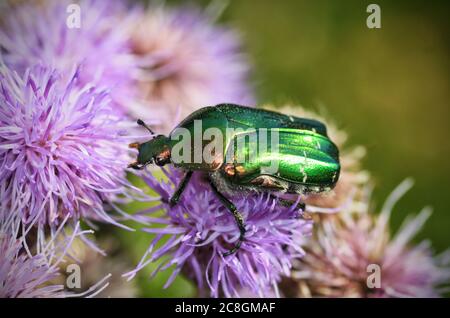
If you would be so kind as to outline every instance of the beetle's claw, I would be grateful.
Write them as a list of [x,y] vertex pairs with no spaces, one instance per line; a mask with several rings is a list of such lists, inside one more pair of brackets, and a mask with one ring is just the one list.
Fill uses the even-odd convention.
[[226,252],[222,254],[225,257],[229,256],[237,252],[240,248],[243,241],[243,238],[240,238],[234,247]]
[[243,240],[244,242],[245,236],[245,231],[243,232],[241,232],[241,234],[237,242],[234,247],[229,250],[221,255],[225,257],[229,256],[237,252],[241,247]]
[[170,208],[172,208],[176,206],[179,200],[177,199],[171,199],[170,198],[169,203]]
[[136,149],[138,149],[140,145],[140,143],[136,142],[131,143],[129,144],[129,148]]

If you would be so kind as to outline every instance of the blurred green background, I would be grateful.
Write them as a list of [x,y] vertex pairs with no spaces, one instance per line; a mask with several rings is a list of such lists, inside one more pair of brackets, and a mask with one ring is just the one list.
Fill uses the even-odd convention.
[[[368,152],[363,164],[373,175],[376,183],[375,196],[378,208],[390,192],[406,177],[414,177],[416,185],[401,201],[394,211],[391,224],[396,230],[408,214],[416,213],[425,205],[433,205],[434,213],[417,239],[430,238],[437,251],[443,251],[450,244],[450,187],[449,99],[449,43],[448,39],[450,6],[448,1],[375,1],[381,8],[382,29],[367,29],[366,22],[368,1],[233,0],[229,3],[220,19],[221,23],[235,27],[239,30],[254,67],[253,78],[259,102],[276,104],[295,103],[313,110],[324,109],[328,117],[333,119],[350,135],[350,143],[364,145]],[[139,296],[194,296],[194,288],[180,277],[168,290],[161,289],[169,273],[159,275],[149,283],[149,269],[139,275]],[[121,231],[123,240],[132,240],[132,260],[137,262],[149,242],[148,236],[128,237]],[[196,1],[205,8],[211,1]],[[183,1],[167,1],[171,4],[178,4]]]

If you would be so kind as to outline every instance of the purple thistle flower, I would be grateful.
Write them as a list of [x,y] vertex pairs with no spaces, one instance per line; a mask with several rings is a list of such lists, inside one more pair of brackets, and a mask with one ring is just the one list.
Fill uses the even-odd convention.
[[[283,290],[287,296],[306,297],[407,297],[437,297],[446,290],[441,288],[449,285],[450,276],[450,250],[439,256],[434,256],[428,241],[414,246],[410,242],[421,228],[430,214],[430,209],[426,208],[414,218],[408,219],[394,237],[390,237],[389,220],[392,208],[399,199],[412,185],[412,181],[407,179],[394,190],[384,205],[380,214],[370,214],[368,196],[356,202],[346,210],[334,215],[323,216],[315,228],[314,235],[309,242],[298,242],[306,249],[306,256],[296,263],[292,277],[286,279]],[[368,286],[369,275],[373,273],[372,264],[379,266],[379,286]],[[364,212],[358,212],[364,206]]]
[[[20,230],[23,226],[20,221],[15,215],[9,214],[7,218],[3,219],[0,225],[0,298],[49,298],[80,297],[84,296],[93,297],[109,286],[107,281],[111,275],[107,275],[84,292],[76,294],[66,290],[63,284],[55,284],[56,279],[60,276],[59,267],[66,260],[71,244],[75,238],[93,232],[81,230],[78,222],[70,235],[66,236],[59,235],[67,218],[62,223],[57,232],[56,238],[46,242],[44,246],[38,253],[32,254],[29,251],[23,236],[19,236]],[[24,228],[24,232],[27,233],[29,229]]]
[[67,215],[71,219],[100,220],[119,225],[112,217],[105,212],[106,208],[124,200],[133,188],[126,178],[126,167],[130,160],[127,146],[128,138],[122,135],[126,124],[120,117],[112,113],[108,93],[88,85],[82,88],[77,88],[78,71],[74,73],[67,84],[57,72],[41,67],[37,67],[28,70],[21,76],[7,68],[4,64],[0,64],[0,195],[1,205],[0,214],[17,213],[25,224],[36,222],[40,231],[47,225],[54,229]]
[[0,298],[17,298],[46,297],[62,297],[64,288],[62,285],[52,285],[44,286],[44,283],[51,281],[58,277],[58,268],[49,266],[42,255],[36,255],[31,257],[21,252],[23,248],[22,243],[18,240],[0,233],[0,249],[2,256],[0,263],[0,294]]
[[[155,272],[175,266],[174,272],[166,283],[167,287],[181,271],[196,281],[201,295],[208,289],[211,296],[239,297],[239,290],[246,289],[260,296],[277,294],[277,284],[282,275],[289,275],[292,259],[304,256],[302,248],[297,243],[298,238],[308,235],[312,227],[312,222],[301,219],[301,214],[294,203],[291,207],[280,207],[274,199],[264,195],[251,194],[233,197],[233,201],[246,220],[247,231],[245,240],[237,253],[229,256],[223,256],[233,245],[239,237],[239,231],[232,216],[211,191],[208,184],[203,182],[200,174],[194,174],[193,178],[183,194],[178,205],[172,208],[162,203],[140,213],[147,214],[166,208],[168,213],[162,217],[150,217],[146,220],[157,226],[143,230],[156,235],[136,269],[126,274],[131,279],[141,269],[152,262],[162,261]],[[175,170],[169,172],[163,169],[168,178],[167,181],[157,179],[146,171],[142,176],[145,182],[163,199],[168,200],[182,176]],[[168,237],[167,241],[162,241],[163,237]],[[159,242],[162,246],[156,247]]]
[[44,286],[45,283],[55,279],[58,275],[58,268],[49,266],[45,254],[29,255],[25,252],[24,243],[18,236],[20,225],[19,219],[15,215],[9,214],[7,217],[3,216],[0,220],[0,252],[1,256],[0,261],[0,298],[13,298],[48,297],[59,297],[63,296],[63,285],[50,285]]
[[82,71],[79,75],[78,84],[81,87],[87,84],[94,84],[99,87],[104,87],[111,89],[114,106],[121,106],[132,102],[133,90],[133,78],[137,69],[136,61],[130,53],[128,23],[134,19],[134,13],[125,11],[124,2],[118,1],[82,0],[76,2],[80,9],[80,28],[70,26],[70,15],[77,14],[67,9],[75,1],[63,0],[51,0],[43,2],[30,2],[7,6],[1,14],[2,22],[0,26],[0,46],[5,63],[22,76],[28,67],[38,64],[46,65],[59,71],[68,79],[74,67],[81,65]]
[[195,7],[169,8],[164,6],[153,4],[139,18],[132,29],[131,38],[134,53],[140,60],[141,69],[138,82],[142,97],[145,101],[142,106],[132,110],[136,117],[145,117],[149,110],[158,110],[158,117],[162,123],[166,123],[163,131],[170,131],[178,120],[188,115],[193,111],[204,106],[228,102],[249,105],[253,104],[254,100],[248,82],[249,65],[242,51],[242,47],[238,35],[234,30],[214,24],[213,18],[207,13]]

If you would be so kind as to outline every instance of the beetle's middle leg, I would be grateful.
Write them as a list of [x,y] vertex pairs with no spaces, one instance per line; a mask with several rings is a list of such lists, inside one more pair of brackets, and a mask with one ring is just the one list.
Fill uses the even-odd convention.
[[223,256],[228,256],[238,251],[245,237],[246,230],[244,221],[243,217],[232,202],[223,195],[217,188],[214,183],[210,179],[210,185],[213,191],[223,204],[232,214],[240,231],[240,235],[238,241],[233,248],[223,254]]
[[[281,198],[275,195],[271,194],[269,194],[270,198],[271,198],[279,202],[281,206],[288,207],[289,207],[296,203],[295,202],[294,200],[290,199]],[[306,204],[302,202],[299,202],[296,207],[304,212],[306,208]]]
[[174,207],[178,202],[182,194],[191,178],[192,177],[193,171],[188,171],[185,175],[183,179],[181,181],[173,194],[167,203],[169,203],[170,207]]
[[[282,206],[286,207],[290,207],[295,204],[295,201],[293,200],[281,198],[275,195],[271,194],[269,194],[270,198],[274,199],[275,200]],[[301,210],[302,212],[301,217],[306,220],[309,220],[313,217],[307,212],[306,211],[306,204],[302,202],[299,202],[296,207],[296,208]]]

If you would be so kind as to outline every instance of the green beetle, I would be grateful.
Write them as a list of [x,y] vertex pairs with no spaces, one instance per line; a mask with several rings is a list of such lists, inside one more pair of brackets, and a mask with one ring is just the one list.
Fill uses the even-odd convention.
[[[172,206],[177,204],[194,171],[201,171],[210,183],[212,190],[233,215],[240,231],[240,236],[235,246],[224,255],[229,255],[237,251],[245,237],[245,223],[242,216],[231,201],[223,193],[230,194],[234,192],[251,191],[295,193],[322,192],[333,188],[338,180],[340,171],[338,147],[328,138],[325,125],[318,121],[286,115],[271,111],[230,104],[220,104],[199,109],[182,121],[168,136],[158,135],[143,144],[135,143],[129,145],[139,151],[137,161],[128,166],[135,169],[143,169],[145,165],[153,163],[159,166],[171,164],[186,171],[186,175],[179,185],[168,203]],[[144,126],[154,135],[151,129],[142,121],[138,119],[138,124]],[[209,148],[210,158],[202,157]],[[193,134],[194,138],[184,138],[180,141],[181,137]],[[216,133],[213,140],[211,130]]]

